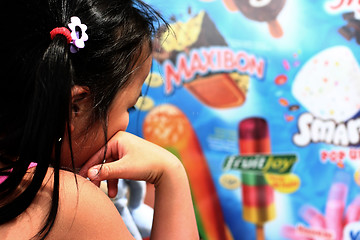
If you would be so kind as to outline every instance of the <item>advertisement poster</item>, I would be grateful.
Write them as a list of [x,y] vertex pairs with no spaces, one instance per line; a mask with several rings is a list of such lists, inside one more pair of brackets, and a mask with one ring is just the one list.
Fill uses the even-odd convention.
[[154,59],[151,73],[143,88],[143,96],[137,106],[139,111],[131,114],[131,123],[128,130],[173,152],[183,163],[188,174],[201,238],[205,240],[251,240],[255,239],[282,240],[360,239],[360,28],[360,2],[356,0],[175,0],[168,1],[147,0],[156,9],[160,11],[171,26],[170,30],[164,29],[154,41]]

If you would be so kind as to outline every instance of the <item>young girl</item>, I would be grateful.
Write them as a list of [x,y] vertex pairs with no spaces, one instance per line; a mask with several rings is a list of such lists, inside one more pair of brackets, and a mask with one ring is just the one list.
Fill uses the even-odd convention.
[[[132,239],[115,207],[110,200],[96,185],[102,180],[108,180],[109,196],[116,196],[116,179],[121,178],[146,181],[155,184],[155,210],[151,239],[197,239],[198,235],[186,173],[178,159],[167,151],[151,143],[125,132],[129,120],[128,111],[133,107],[141,93],[141,87],[151,68],[151,39],[155,31],[153,23],[162,19],[152,8],[138,0],[20,0],[3,2],[0,17],[3,38],[0,53],[2,60],[0,98],[0,239]],[[89,177],[94,183],[82,177]]]

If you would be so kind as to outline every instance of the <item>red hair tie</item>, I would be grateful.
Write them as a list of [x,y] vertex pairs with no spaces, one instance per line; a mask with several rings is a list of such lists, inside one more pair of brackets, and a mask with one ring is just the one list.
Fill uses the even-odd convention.
[[50,33],[50,34],[52,41],[54,37],[59,34],[65,36],[67,39],[67,43],[70,44],[72,40],[71,33],[66,27],[57,27],[59,28],[54,28]]

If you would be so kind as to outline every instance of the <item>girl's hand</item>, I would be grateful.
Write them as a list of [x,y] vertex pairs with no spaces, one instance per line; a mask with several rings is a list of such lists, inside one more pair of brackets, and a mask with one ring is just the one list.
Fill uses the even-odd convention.
[[121,178],[135,180],[143,180],[148,182],[154,184],[156,189],[155,194],[154,220],[151,235],[151,239],[171,239],[175,240],[190,239],[199,239],[196,221],[192,202],[190,189],[187,176],[184,168],[180,161],[172,154],[164,149],[154,144],[129,133],[123,132],[119,132],[108,141],[105,156],[106,163],[102,164],[104,157],[105,147],[98,151],[83,167],[79,173],[83,176],[88,177],[93,181],[108,180],[108,193],[109,197],[115,197],[117,192],[117,179]]
[[[117,179],[122,178],[122,179],[141,180],[154,184],[156,188],[165,171],[177,171],[177,169],[183,168],[181,163],[174,155],[162,148],[154,144],[127,132],[119,132],[111,138],[107,144],[107,148],[103,147],[87,161],[81,169],[79,174],[85,177],[87,177],[97,185],[103,180],[108,180],[108,193],[109,197],[115,197],[117,193]],[[107,153],[104,155],[105,148]]]

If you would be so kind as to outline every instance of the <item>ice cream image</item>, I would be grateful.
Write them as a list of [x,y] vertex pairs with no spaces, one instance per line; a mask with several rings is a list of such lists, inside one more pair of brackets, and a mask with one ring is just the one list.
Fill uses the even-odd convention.
[[292,92],[295,97],[311,114],[320,119],[333,120],[338,123],[344,122],[358,113],[360,109],[360,68],[351,50],[344,46],[336,46],[324,50],[318,53],[306,62],[296,76],[292,88]]
[[[221,47],[223,48],[228,46],[225,40],[208,14],[204,11],[200,11],[199,13],[192,17],[187,21],[178,21],[171,24],[170,25],[172,31],[167,31],[161,34],[160,38],[154,40],[154,58],[159,62],[165,65],[170,61],[173,67],[181,70],[176,71],[179,75],[179,82],[184,81],[183,86],[198,100],[203,104],[210,107],[223,109],[224,108],[238,107],[243,105],[246,99],[247,90],[250,82],[248,73],[241,74],[233,69],[221,71],[212,72],[212,68],[223,68],[225,56],[220,50],[215,50],[211,47]],[[206,73],[196,74],[188,80],[180,74],[188,72],[204,71],[205,68],[209,68]],[[197,58],[191,58],[191,51],[198,51]],[[185,60],[184,52],[187,60],[183,61],[179,61],[179,54]],[[185,61],[190,64],[187,68]]]
[[225,223],[217,193],[204,155],[194,130],[190,122],[184,113],[180,109],[173,105],[165,104],[156,107],[148,113],[143,124],[143,130],[144,138],[156,144],[168,149],[178,156],[182,162],[187,172],[189,179],[195,207],[198,212],[198,221],[202,226],[206,235],[206,239],[213,240],[217,240],[221,239],[228,240],[232,239],[231,235]]
[[349,41],[355,38],[357,44],[358,43],[359,45],[360,41],[360,34],[359,36],[360,28],[360,24],[359,20],[358,11],[354,12],[347,12],[342,15],[344,20],[347,21],[347,24],[338,29],[338,33],[344,37],[345,39]]
[[[247,85],[249,82],[249,77],[242,77],[242,79],[240,74],[237,74],[239,80],[238,82],[235,74],[220,73],[218,74],[214,74],[207,77],[206,78],[202,77],[184,85],[188,90],[192,93],[204,104],[211,107],[216,108],[227,108],[241,106],[245,102],[246,98]],[[243,85],[240,84],[245,83],[245,86]]]
[[270,34],[275,38],[279,38],[283,35],[283,31],[281,26],[277,20],[278,15],[284,7],[286,0],[225,0],[223,1],[229,11],[233,11],[239,9],[242,14],[246,17],[252,20],[260,22],[266,22],[268,25]]
[[347,237],[343,237],[345,233],[349,237],[347,229],[360,220],[360,198],[358,194],[347,206],[347,200],[349,193],[349,186],[350,176],[344,172],[337,172],[330,187],[325,204],[325,208],[321,211],[317,208],[309,204],[306,204],[300,208],[299,213],[301,217],[309,226],[305,226],[299,223],[295,226],[287,226],[282,228],[282,235],[292,240],[305,239],[312,239],[316,240],[327,239],[340,240],[351,239]]
[[316,228],[321,229],[325,228],[326,225],[324,216],[322,214],[319,210],[314,207],[310,205],[305,205],[300,209],[299,213],[302,218],[307,222],[308,222],[310,226]]
[[200,11],[199,13],[192,17],[187,21],[177,21],[170,24],[170,30],[163,32],[159,32],[160,35],[159,38],[155,38],[153,43],[154,45],[154,58],[161,63],[165,60],[169,59],[175,63],[177,54],[181,52],[188,52],[192,49],[197,48],[211,46],[228,46],[223,36],[219,32],[215,25],[209,16],[205,11]]
[[332,184],[328,197],[325,210],[325,220],[327,228],[333,231],[334,237],[335,240],[341,240],[342,236],[343,224],[343,216],[345,211],[346,203],[348,192],[348,186],[343,182],[339,181]]
[[355,222],[360,220],[360,196],[357,196],[351,203],[347,208],[345,218],[345,224]]
[[[265,223],[274,219],[276,215],[274,196],[274,191],[267,183],[263,173],[254,171],[242,171],[242,182],[243,210],[243,219],[256,225],[256,234],[257,240],[265,239],[265,235],[263,227]],[[270,136],[268,126],[266,120],[261,118],[254,117],[242,120],[239,124],[239,145],[240,155],[245,155],[268,154],[271,152]]]

